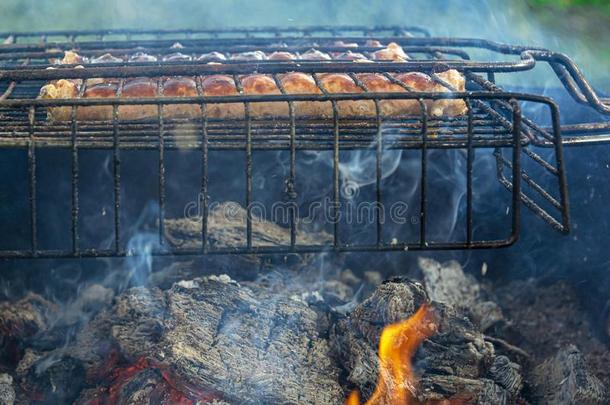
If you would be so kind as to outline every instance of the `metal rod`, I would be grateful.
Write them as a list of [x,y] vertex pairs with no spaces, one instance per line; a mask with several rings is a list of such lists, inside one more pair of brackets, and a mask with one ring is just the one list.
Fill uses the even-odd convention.
[[377,226],[376,233],[376,241],[378,246],[383,245],[383,221],[386,219],[382,217],[383,202],[382,197],[382,185],[381,185],[383,173],[382,172],[382,163],[383,153],[382,144],[383,140],[382,125],[380,101],[375,100],[376,115],[377,121],[376,153],[376,200],[377,206],[375,207],[376,211],[376,222]]
[[[200,195],[197,201],[202,204],[201,211],[202,228],[201,229],[201,253],[207,253],[208,246],[208,160],[208,121],[206,105],[203,102],[200,107],[202,116],[201,135],[201,157],[202,169],[201,176]],[[197,85],[197,90],[199,95],[203,95],[202,80],[199,76],[196,81]]]
[[419,99],[420,108],[421,108],[422,121],[421,136],[422,140],[421,157],[421,178],[420,201],[420,245],[423,249],[428,245],[427,238],[427,168],[428,158],[427,154],[428,146],[427,142],[428,134],[428,130],[427,126],[428,122],[428,116],[427,107],[423,99]]
[[567,234],[570,230],[570,211],[569,198],[567,184],[567,176],[564,157],[563,146],[561,135],[560,119],[558,106],[554,103],[550,104],[553,127],[555,153],[559,180],[559,187],[562,212],[561,210],[562,218],[563,232]]
[[[504,239],[500,240],[492,239],[488,240],[474,241],[471,245],[461,242],[450,243],[446,242],[429,242],[424,248],[418,243],[406,243],[386,244],[380,247],[375,244],[351,245],[341,245],[334,250],[341,252],[369,252],[373,251],[386,252],[403,252],[409,250],[453,250],[498,248],[510,246],[516,241]],[[218,247],[210,248],[207,253],[212,255],[243,254],[286,254],[286,248],[281,246],[276,247],[254,246],[250,248]],[[195,249],[182,248],[178,249],[171,248],[163,250],[153,248],[149,254],[155,256],[197,256],[201,254],[199,248]],[[78,257],[125,257],[131,253],[123,251],[121,255],[117,256],[115,250],[87,249],[80,252]],[[37,258],[66,258],[75,256],[71,251],[59,250],[39,250]],[[32,257],[28,251],[18,250],[1,250],[0,257],[19,259]],[[294,249],[294,253],[317,253],[327,250],[319,245],[297,245]]]
[[[158,104],[158,124],[159,128],[158,143],[158,152],[159,158],[158,177],[159,181],[158,186],[159,220],[159,245],[164,247],[165,241],[165,236],[164,232],[165,226],[165,179],[165,132],[164,127],[163,106]],[[161,79],[158,79],[157,83],[158,95],[162,94],[162,83]]]
[[[246,141],[245,146],[245,154],[246,164],[245,171],[246,193],[245,197],[246,207],[246,240],[247,248],[252,248],[252,164],[252,134],[251,107],[249,102],[244,102],[245,132],[245,137]],[[233,75],[237,91],[242,95],[244,91],[240,78],[237,75]]]
[[513,186],[512,190],[513,194],[512,203],[512,233],[510,239],[513,243],[519,238],[520,226],[520,218],[521,174],[521,161],[520,157],[521,153],[521,109],[519,103],[515,100],[511,100],[509,101],[513,108],[513,115],[512,113],[514,143],[513,150],[513,170],[512,174],[513,180]]
[[[113,155],[113,168],[114,190],[114,245],[115,249],[118,253],[122,250],[121,239],[121,165],[119,129],[119,119],[118,106],[113,106]],[[121,78],[117,93],[117,97],[121,96],[124,86],[125,80]]]
[[340,173],[339,169],[340,159],[339,134],[339,112],[337,102],[333,101],[332,103],[333,117],[333,132],[334,136],[333,151],[333,204],[332,208],[333,212],[332,221],[333,219],[333,244],[335,249],[339,248],[341,244],[340,235],[339,236],[340,208]]
[[[291,248],[294,248],[296,244],[296,232],[297,210],[296,197],[297,199],[296,186],[296,122],[295,111],[293,102],[288,102],[290,125],[290,166],[289,177],[286,183],[286,193],[291,204],[289,208],[290,216],[289,220],[290,234],[290,244]],[[286,94],[283,84],[277,75],[273,75],[274,80],[278,88],[282,94]]]
[[472,146],[473,126],[473,117],[472,106],[470,100],[466,98],[465,102],[467,107],[468,121],[468,130],[467,153],[467,166],[466,173],[467,187],[466,202],[467,206],[466,217],[466,240],[469,245],[473,240],[473,163],[475,155],[474,156],[475,151]]
[[72,230],[72,252],[76,257],[79,253],[79,223],[78,219],[79,213],[79,190],[78,186],[79,180],[79,157],[77,141],[77,130],[76,107],[74,106],[71,110],[71,134],[72,156],[72,222],[71,226]]
[[34,136],[35,107],[31,107],[29,115],[31,117],[29,121],[30,125],[30,132],[28,152],[29,188],[30,217],[31,235],[31,252],[34,257],[36,256],[38,250],[37,227],[37,198],[36,194],[37,190],[36,163],[36,146]]

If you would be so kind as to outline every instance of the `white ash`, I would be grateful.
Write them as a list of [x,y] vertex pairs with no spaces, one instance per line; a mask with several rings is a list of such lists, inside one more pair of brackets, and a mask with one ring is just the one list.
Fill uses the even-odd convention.
[[16,393],[13,384],[13,379],[11,375],[7,374],[0,374],[0,405],[14,405],[16,397]]
[[222,274],[217,276],[216,275],[212,275],[208,277],[209,280],[216,281],[227,284],[231,283],[235,284],[239,284],[229,276],[225,274]]
[[194,280],[182,280],[176,283],[176,284],[181,287],[183,288],[190,289],[197,288],[198,285],[197,284]]

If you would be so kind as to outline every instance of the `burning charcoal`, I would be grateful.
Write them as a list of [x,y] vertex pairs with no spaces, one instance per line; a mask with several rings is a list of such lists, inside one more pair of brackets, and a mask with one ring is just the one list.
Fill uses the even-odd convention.
[[[118,403],[124,403],[124,404],[140,402],[145,403],[149,401],[142,401],[146,398],[157,397],[169,393],[170,388],[158,370],[150,369],[144,369],[138,371],[122,384],[113,397],[111,402]],[[163,400],[160,400],[159,403],[167,403]]]
[[8,374],[0,374],[0,405],[13,405],[15,401],[16,395],[15,390],[13,386],[13,378]]
[[[159,289],[147,289],[143,287],[137,287],[129,290],[118,298],[113,310],[111,332],[114,339],[119,341],[125,353],[143,352],[142,354],[154,351],[154,347],[160,340],[163,334],[164,325],[163,320],[167,309],[163,294]],[[134,356],[131,360],[136,361]]]
[[560,405],[577,404],[585,404],[589,405],[606,404],[610,401],[610,394],[598,378],[592,374],[584,358],[578,349],[573,345],[567,345],[534,369],[534,390],[540,404],[556,404]]
[[[103,403],[108,404],[158,404],[162,405],[185,404],[195,403],[174,388],[165,378],[160,370],[155,368],[151,368],[146,362],[140,362],[135,365],[116,370],[114,378],[109,388],[104,387],[92,389],[83,390],[75,404],[89,404],[91,405]],[[200,403],[208,403],[209,397],[199,397]]]
[[[419,401],[449,399],[470,399],[483,404],[505,404],[515,399],[521,387],[521,378],[518,372],[518,367],[503,356],[499,359],[495,356],[493,346],[484,341],[482,334],[476,331],[471,323],[450,306],[435,304],[438,332],[424,342],[414,360],[415,366],[422,370],[420,386],[417,396]],[[375,386],[379,365],[377,350],[380,335],[386,325],[409,319],[428,299],[426,292],[420,284],[400,279],[396,279],[381,284],[372,296],[356,307],[349,316],[338,321],[331,338],[338,357],[348,372],[347,381],[358,387],[365,397],[369,397]]]
[[27,345],[41,351],[48,351],[64,344],[68,335],[74,331],[74,325],[82,320],[96,308],[109,303],[112,296],[112,291],[98,285],[94,285],[82,291],[77,300],[64,307],[57,305],[34,293],[30,293],[15,303],[8,302],[0,303],[0,334],[6,339],[5,344],[16,342],[18,351]]
[[[92,350],[110,330],[110,337],[125,362],[136,364],[145,360],[150,368],[157,370],[180,392],[192,399],[193,388],[217,394],[217,398],[240,403],[302,403],[333,404],[342,402],[343,392],[338,383],[339,371],[331,359],[329,346],[322,331],[327,329],[319,322],[320,315],[299,299],[277,293],[252,283],[245,287],[225,276],[203,278],[179,282],[165,293],[157,289],[133,288],[118,297],[112,311],[102,311],[78,337],[72,355],[84,358],[91,369],[96,358],[100,363],[103,357]],[[158,381],[156,372],[144,374],[132,381],[139,387],[146,385],[145,380]],[[93,378],[93,373],[87,371],[88,379]],[[76,347],[80,345],[87,347],[86,351]],[[96,332],[92,332],[90,325],[95,325]]]
[[420,258],[419,266],[423,273],[427,293],[433,301],[443,303],[466,312],[473,321],[477,323],[482,331],[487,330],[504,319],[501,309],[495,302],[483,300],[481,288],[475,278],[464,273],[460,264],[454,261],[443,264],[431,259]]
[[76,399],[85,384],[85,371],[83,365],[79,360],[67,355],[62,356],[41,358],[29,370],[23,385],[25,390],[29,396],[38,402],[47,404],[70,403]]

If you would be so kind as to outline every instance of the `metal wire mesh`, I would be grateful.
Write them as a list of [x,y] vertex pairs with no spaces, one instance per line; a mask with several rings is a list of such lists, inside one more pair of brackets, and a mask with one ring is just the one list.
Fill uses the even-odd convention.
[[[426,31],[412,28],[316,28],[300,30],[261,29],[218,31],[116,31],[4,34],[6,45],[0,49],[0,60],[6,61],[0,74],[4,88],[0,103],[0,148],[27,152],[29,219],[29,247],[0,250],[1,257],[51,257],[122,256],[130,254],[125,241],[123,218],[124,155],[130,151],[153,151],[157,157],[157,242],[153,254],[272,253],[296,253],[324,251],[387,251],[417,249],[463,249],[507,246],[518,240],[521,203],[562,233],[569,231],[569,210],[558,108],[551,99],[528,94],[505,92],[493,83],[495,73],[530,69],[537,59],[550,61],[558,71],[567,72],[566,89],[603,112],[606,100],[591,100],[579,77],[561,56],[484,41],[430,38]],[[279,246],[262,246],[254,242],[253,181],[257,169],[252,160],[256,152],[279,151],[289,154],[285,199],[296,204],[302,194],[297,153],[329,151],[332,174],[331,207],[341,206],[341,155],[347,151],[372,151],[374,155],[374,204],[383,205],[389,191],[383,179],[382,162],[386,151],[403,150],[418,154],[417,236],[409,240],[386,238],[380,212],[375,213],[374,242],[351,242],[350,228],[335,220],[324,243],[302,243],[299,239],[299,220],[293,211],[286,226],[287,240]],[[282,94],[209,97],[203,95],[199,78],[196,97],[173,97],[48,100],[36,99],[39,90],[48,80],[66,78],[195,76],[210,74],[240,75],[253,72],[270,74]],[[181,52],[194,53],[208,51],[241,52],[256,49],[298,51],[314,48],[331,52],[345,49],[344,45],[329,44],[329,40],[359,43],[358,51],[374,51],[379,47],[365,45],[366,39],[399,42],[414,59],[406,63],[357,63],[341,61],[229,62],[218,65],[203,65],[193,62],[169,62],[102,64],[80,69],[69,66],[48,70],[48,58],[61,55],[65,49],[78,48],[83,55],[107,52],[126,55],[137,50],[166,54],[176,39],[182,44]],[[244,206],[246,211],[242,245],[216,246],[210,242],[209,217],[209,163],[214,154],[225,151],[240,154],[243,165]],[[197,152],[200,160],[199,192],[202,204],[198,244],[180,247],[167,242],[166,228],[168,199],[167,154],[175,150]],[[39,182],[38,153],[49,148],[70,152],[70,248],[48,249],[39,244]],[[81,242],[81,155],[88,150],[103,150],[111,156],[113,207],[112,244],[104,247],[85,247]],[[435,219],[430,212],[430,154],[434,150],[459,150],[465,163],[463,235],[445,240],[433,237],[428,229]],[[497,230],[498,237],[476,237],[474,200],[477,180],[472,171],[477,157],[484,153],[493,153],[498,181],[509,191],[508,222]],[[363,92],[355,94],[329,94],[322,86],[318,95],[286,94],[277,75],[287,72],[323,73],[332,72],[348,73]],[[371,93],[358,79],[358,73],[376,72],[392,80],[394,72],[423,71],[449,91],[444,93],[411,92]],[[443,99],[464,100],[468,113],[455,117],[432,117],[426,109],[429,102]],[[418,114],[388,117],[381,115],[379,103],[390,100],[411,100],[421,106]],[[467,47],[479,47],[505,54],[521,55],[518,61],[486,62],[468,60]],[[245,117],[231,120],[208,117],[207,107],[221,103],[243,103]],[[154,118],[128,121],[120,118],[119,107],[126,105],[156,105],[158,113]],[[332,104],[332,118],[296,116],[297,102],[324,102]],[[341,116],[337,106],[339,102],[372,101],[377,112],[372,116]],[[467,92],[457,92],[436,75],[439,68],[458,68],[467,78]],[[250,115],[251,106],[268,102],[286,103],[287,116],[268,118]],[[79,107],[108,106],[113,110],[111,121],[85,121],[76,118]],[[521,103],[536,103],[547,109],[550,125],[542,126],[522,115]],[[164,117],[163,109],[175,105],[199,106],[200,116],[188,119]],[[47,120],[47,109],[60,106],[71,109],[70,121]],[[551,147],[547,154],[536,153],[534,146]],[[120,79],[119,97],[125,81]]]

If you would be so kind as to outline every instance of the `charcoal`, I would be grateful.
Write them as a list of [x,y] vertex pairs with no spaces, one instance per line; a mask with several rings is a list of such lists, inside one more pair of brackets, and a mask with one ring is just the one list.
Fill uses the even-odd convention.
[[431,259],[420,258],[419,266],[424,276],[424,283],[428,294],[433,301],[446,304],[464,312],[474,322],[479,326],[480,330],[485,331],[505,319],[500,308],[495,302],[484,299],[479,283],[470,275],[465,274],[460,264],[454,260],[443,264]]
[[29,348],[26,349],[21,358],[15,369],[16,375],[21,378],[25,377],[30,369],[44,354],[33,350]]
[[7,374],[0,374],[0,405],[12,405],[15,403],[16,395],[15,389],[13,386],[13,379],[11,375]]
[[586,315],[577,294],[576,288],[561,280],[554,282],[542,281],[538,282],[531,279],[513,281],[493,291],[510,322],[509,326],[503,330],[503,338],[511,343],[519,346],[530,354],[532,364],[536,365],[553,356],[562,348],[576,343],[591,371],[606,386],[610,386],[610,351],[604,343],[598,339],[593,322]]
[[12,341],[18,342],[21,349],[29,347],[38,351],[50,351],[63,345],[70,340],[83,323],[87,322],[91,316],[105,306],[109,305],[114,294],[112,290],[97,284],[93,284],[81,290],[74,301],[61,305],[54,303],[35,293],[29,293],[21,299],[15,302],[6,302],[0,303],[0,335],[5,338],[5,343]]
[[340,371],[331,358],[330,348],[324,334],[327,327],[320,318],[320,313],[312,309],[297,296],[279,294],[251,283],[248,287],[239,284],[224,275],[181,281],[165,292],[155,288],[135,287],[118,296],[112,310],[100,312],[78,337],[70,353],[93,370],[103,357],[94,347],[109,338],[120,352],[120,357],[130,364],[145,358],[156,368],[171,376],[173,385],[183,392],[189,392],[189,386],[218,393],[218,399],[245,404],[276,403],[292,404],[301,403],[334,404],[342,402],[344,394],[338,383]]
[[[208,242],[211,248],[244,248],[247,244],[246,235],[247,219],[247,212],[240,204],[233,202],[226,202],[214,207],[208,214],[207,228],[208,232]],[[201,248],[201,231],[202,223],[201,218],[166,219],[165,229],[167,240],[176,248],[196,249]],[[290,229],[263,219],[252,218],[252,245],[261,247],[285,246],[290,244]],[[325,232],[315,231],[310,231],[298,223],[296,230],[296,238],[297,244],[308,245],[325,245],[332,241],[331,235]],[[259,263],[259,258],[250,255],[244,257],[246,261],[253,263]],[[301,263],[308,262],[311,255],[303,255]]]
[[50,326],[58,311],[58,307],[38,294],[33,293],[29,293],[21,299],[15,302],[4,302],[0,303],[0,335],[6,338],[11,338],[22,341],[33,336],[46,331]]
[[594,405],[608,404],[610,400],[610,394],[608,390],[598,378],[592,374],[583,356],[575,345],[567,345],[534,369],[534,388],[538,404],[554,404],[561,405],[565,404]]
[[[226,202],[214,207],[208,214],[208,234],[210,245],[214,247],[224,248],[229,247],[244,247],[246,243],[246,224],[247,212],[242,206],[234,202]],[[186,248],[201,248],[201,218],[167,219],[165,228],[167,238],[174,246]],[[262,219],[252,218],[252,246],[275,246],[286,245],[290,243],[290,229]],[[297,243],[306,245],[327,244],[332,240],[329,234],[323,232],[309,233],[301,226],[297,226]]]
[[513,362],[506,356],[498,355],[494,359],[487,375],[495,382],[510,393],[512,397],[516,397],[523,387],[523,380],[521,374],[521,367],[517,364]]
[[[452,307],[442,304],[433,304],[438,318],[439,332],[423,343],[414,360],[416,368],[425,370],[421,376],[420,387],[417,396],[422,401],[455,398],[470,398],[481,404],[510,404],[519,394],[521,387],[521,378],[517,366],[504,357],[498,360],[492,345],[484,340],[483,335],[477,331],[471,322]],[[378,362],[377,351],[381,331],[385,325],[407,319],[423,304],[429,300],[422,284],[403,279],[394,279],[381,284],[373,294],[359,305],[345,318],[338,321],[332,331],[331,338],[338,360],[346,366],[348,383],[359,388],[365,398],[371,395],[377,380]],[[500,367],[503,361],[508,361],[508,365]]]
[[24,383],[24,390],[33,398],[41,398],[37,402],[45,404],[70,403],[76,399],[85,385],[85,370],[80,360],[68,355],[58,357],[45,357],[40,359],[30,367]]
[[[316,261],[318,256],[314,254],[306,254],[274,255],[265,256],[248,254],[216,257],[213,256],[206,261],[205,265],[190,269],[189,274],[185,274],[183,278],[193,278],[216,274],[226,273],[240,279],[249,278],[254,279],[262,269],[299,267]],[[247,244],[246,233],[247,212],[240,204],[233,202],[226,202],[215,206],[208,212],[208,243],[211,249],[236,248],[245,248]],[[201,249],[201,234],[202,222],[200,217],[193,218],[174,218],[165,220],[165,236],[170,245],[176,249]],[[252,218],[252,246],[259,247],[288,246],[291,240],[290,229],[262,219]],[[304,225],[298,224],[296,231],[296,243],[303,245],[328,245],[332,240],[331,235],[325,232],[307,229]]]
[[131,374],[124,380],[119,382],[110,389],[86,389],[82,391],[80,397],[74,402],[78,405],[83,405],[104,403],[109,404],[148,404],[171,405],[179,403],[185,398],[179,393],[164,379],[162,374],[158,369],[150,368],[145,368]]
[[167,399],[158,398],[165,395],[170,392],[170,387],[163,378],[159,370],[151,369],[144,369],[132,376],[130,380],[123,385],[117,394],[115,399],[117,403],[131,404],[132,403],[149,403],[151,398],[159,399],[159,403],[166,403]]
[[491,405],[500,404],[512,404],[516,402],[511,400],[507,391],[499,385],[488,379],[483,379],[457,378],[454,376],[438,374],[433,376],[423,375],[420,382],[420,391],[423,393],[419,395],[420,400],[424,400],[434,403],[437,401],[441,403],[446,399],[449,404],[487,404]]

